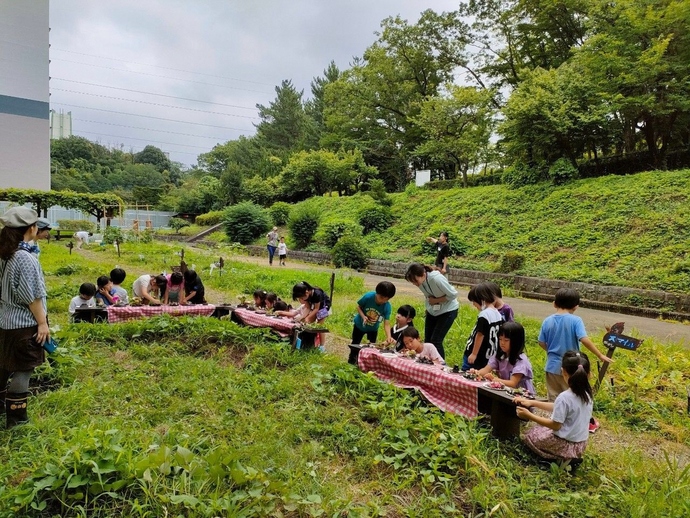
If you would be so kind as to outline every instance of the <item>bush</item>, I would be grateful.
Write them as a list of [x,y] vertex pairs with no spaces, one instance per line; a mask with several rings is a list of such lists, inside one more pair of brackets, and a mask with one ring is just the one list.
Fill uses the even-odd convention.
[[108,244],[113,244],[116,240],[120,243],[122,243],[126,240],[123,232],[121,228],[117,227],[110,226],[105,229],[103,236],[102,242]]
[[174,229],[176,233],[180,233],[179,232],[182,228],[190,226],[190,222],[186,220],[181,218],[171,218],[169,221],[169,226],[173,229]]
[[222,222],[225,214],[225,210],[219,210],[210,212],[197,216],[195,220],[195,224],[202,226],[209,226],[216,225]]
[[564,158],[561,158],[551,165],[548,171],[549,179],[556,185],[564,184],[579,177],[579,171],[570,161]]
[[387,230],[393,224],[393,217],[390,208],[386,206],[376,206],[365,208],[359,212],[358,218],[364,234],[368,234],[372,232],[378,232]]
[[68,230],[94,232],[96,231],[97,227],[96,223],[88,220],[72,220],[62,219],[56,221],[60,230]]
[[339,240],[345,236],[352,236],[357,237],[361,235],[361,228],[359,224],[351,220],[337,219],[325,221],[319,226],[316,239],[319,243],[322,243],[328,247],[333,247]]
[[251,202],[245,202],[229,207],[226,211],[224,220],[226,233],[231,241],[247,245],[266,232],[270,226],[270,221],[268,216],[262,207]]
[[347,267],[359,270],[366,268],[369,259],[366,247],[359,238],[352,236],[344,236],[337,242],[333,248],[332,254],[333,262],[336,268]]
[[524,266],[525,257],[522,253],[510,251],[502,255],[498,268],[498,271],[502,273],[510,273],[516,271],[520,269]]
[[385,184],[382,179],[373,179],[368,182],[368,189],[366,193],[379,204],[389,207],[392,205],[393,201],[386,191]]
[[269,213],[271,218],[273,222],[276,226],[284,226],[289,220],[291,208],[291,205],[285,202],[275,202],[269,209]]
[[319,224],[320,217],[320,213],[307,203],[295,208],[291,213],[288,225],[291,238],[297,249],[302,249],[308,246],[311,242],[315,234]]
[[519,162],[506,169],[503,175],[503,181],[507,184],[514,188],[521,187],[527,185],[536,184],[546,179],[541,167],[537,167],[529,166],[523,163]]

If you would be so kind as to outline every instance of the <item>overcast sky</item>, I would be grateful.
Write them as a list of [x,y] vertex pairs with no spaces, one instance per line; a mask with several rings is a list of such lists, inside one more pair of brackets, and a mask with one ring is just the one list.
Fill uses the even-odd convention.
[[170,154],[171,159],[187,165],[196,164],[196,155],[209,151],[215,144],[254,134],[258,103],[266,105],[275,98],[274,87],[289,78],[308,98],[312,77],[320,75],[332,59],[343,70],[374,41],[383,18],[398,15],[413,23],[424,9],[431,8],[439,12],[457,9],[458,0],[222,0],[51,0],[50,5],[50,85],[52,109],[72,112],[74,133],[108,146],[138,151],[148,144],[156,145]]

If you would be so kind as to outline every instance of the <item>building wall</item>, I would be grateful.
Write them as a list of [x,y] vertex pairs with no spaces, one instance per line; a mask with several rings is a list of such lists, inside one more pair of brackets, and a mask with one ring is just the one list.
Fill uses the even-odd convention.
[[14,0],[0,0],[0,15],[2,34],[0,41],[1,70],[0,77],[0,188],[29,188],[50,190],[49,93],[49,0],[18,1]]

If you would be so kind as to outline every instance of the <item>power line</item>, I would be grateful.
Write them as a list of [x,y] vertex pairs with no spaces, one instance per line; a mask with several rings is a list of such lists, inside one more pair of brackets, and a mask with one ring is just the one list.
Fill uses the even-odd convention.
[[187,70],[161,66],[134,62],[127,60],[84,53],[57,48],[52,47],[51,50],[73,54],[117,61],[125,63],[138,65],[155,68],[201,75],[223,79],[269,86],[275,86],[269,83],[268,83],[225,76]]
[[170,134],[185,136],[197,137],[202,138],[221,141],[222,140],[228,140],[223,137],[219,137],[207,136],[175,132],[150,128],[142,127],[138,127],[113,123],[80,119],[76,118],[71,119],[75,121],[90,123],[99,124],[122,127],[126,128],[144,130],[158,132],[162,132]]
[[181,81],[218,87],[252,92],[256,93],[267,94],[272,92],[260,91],[231,86],[205,82],[179,78],[144,72],[121,69],[88,63],[61,59],[51,60],[54,62],[60,62],[78,64],[111,70],[120,72],[124,72],[150,76]]
[[98,97],[123,101],[150,105],[169,108],[178,109],[203,113],[226,116],[229,117],[234,117],[258,120],[258,117],[229,114],[224,113],[177,106],[138,100],[116,97],[99,94],[56,88],[51,88],[51,90]]
[[143,139],[131,137],[122,136],[106,134],[98,132],[81,131],[80,129],[79,133],[84,133],[105,136],[122,139],[129,140],[135,140],[153,143],[178,146],[195,148],[204,149],[208,149],[207,147],[201,146],[188,145],[176,143],[157,141],[147,139]]
[[185,121],[174,119],[165,118],[147,115],[137,114],[105,109],[82,106],[56,102],[51,101],[50,105],[63,106],[73,108],[92,110],[122,115],[141,117],[170,122],[174,122],[186,124],[230,130],[242,132],[252,131],[249,129],[244,129],[229,127],[208,124]]
[[145,94],[150,95],[174,99],[189,101],[208,104],[255,111],[258,109],[236,105],[220,103],[209,101],[195,99],[168,95],[131,89],[117,87],[67,79],[56,77],[50,77],[51,81],[56,80],[104,88],[124,91],[128,92]]

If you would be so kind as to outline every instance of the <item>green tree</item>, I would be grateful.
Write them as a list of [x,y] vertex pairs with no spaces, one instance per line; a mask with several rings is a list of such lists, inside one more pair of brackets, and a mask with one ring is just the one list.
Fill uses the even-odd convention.
[[172,163],[166,154],[160,149],[152,145],[147,145],[142,151],[134,155],[134,162],[142,164],[152,164],[159,172],[168,171],[172,168]]
[[261,121],[256,127],[260,145],[283,157],[287,156],[292,152],[303,147],[307,126],[307,120],[302,101],[303,91],[297,91],[290,80],[285,80],[275,88],[276,98],[267,106],[256,104]]
[[419,115],[413,119],[426,133],[427,139],[415,148],[415,154],[443,160],[451,160],[454,165],[456,177],[458,172],[462,174],[463,184],[467,188],[467,173],[470,168],[480,162],[481,151],[488,146],[492,125],[492,92],[471,87],[448,85],[448,96],[437,96],[426,99],[422,103]]

